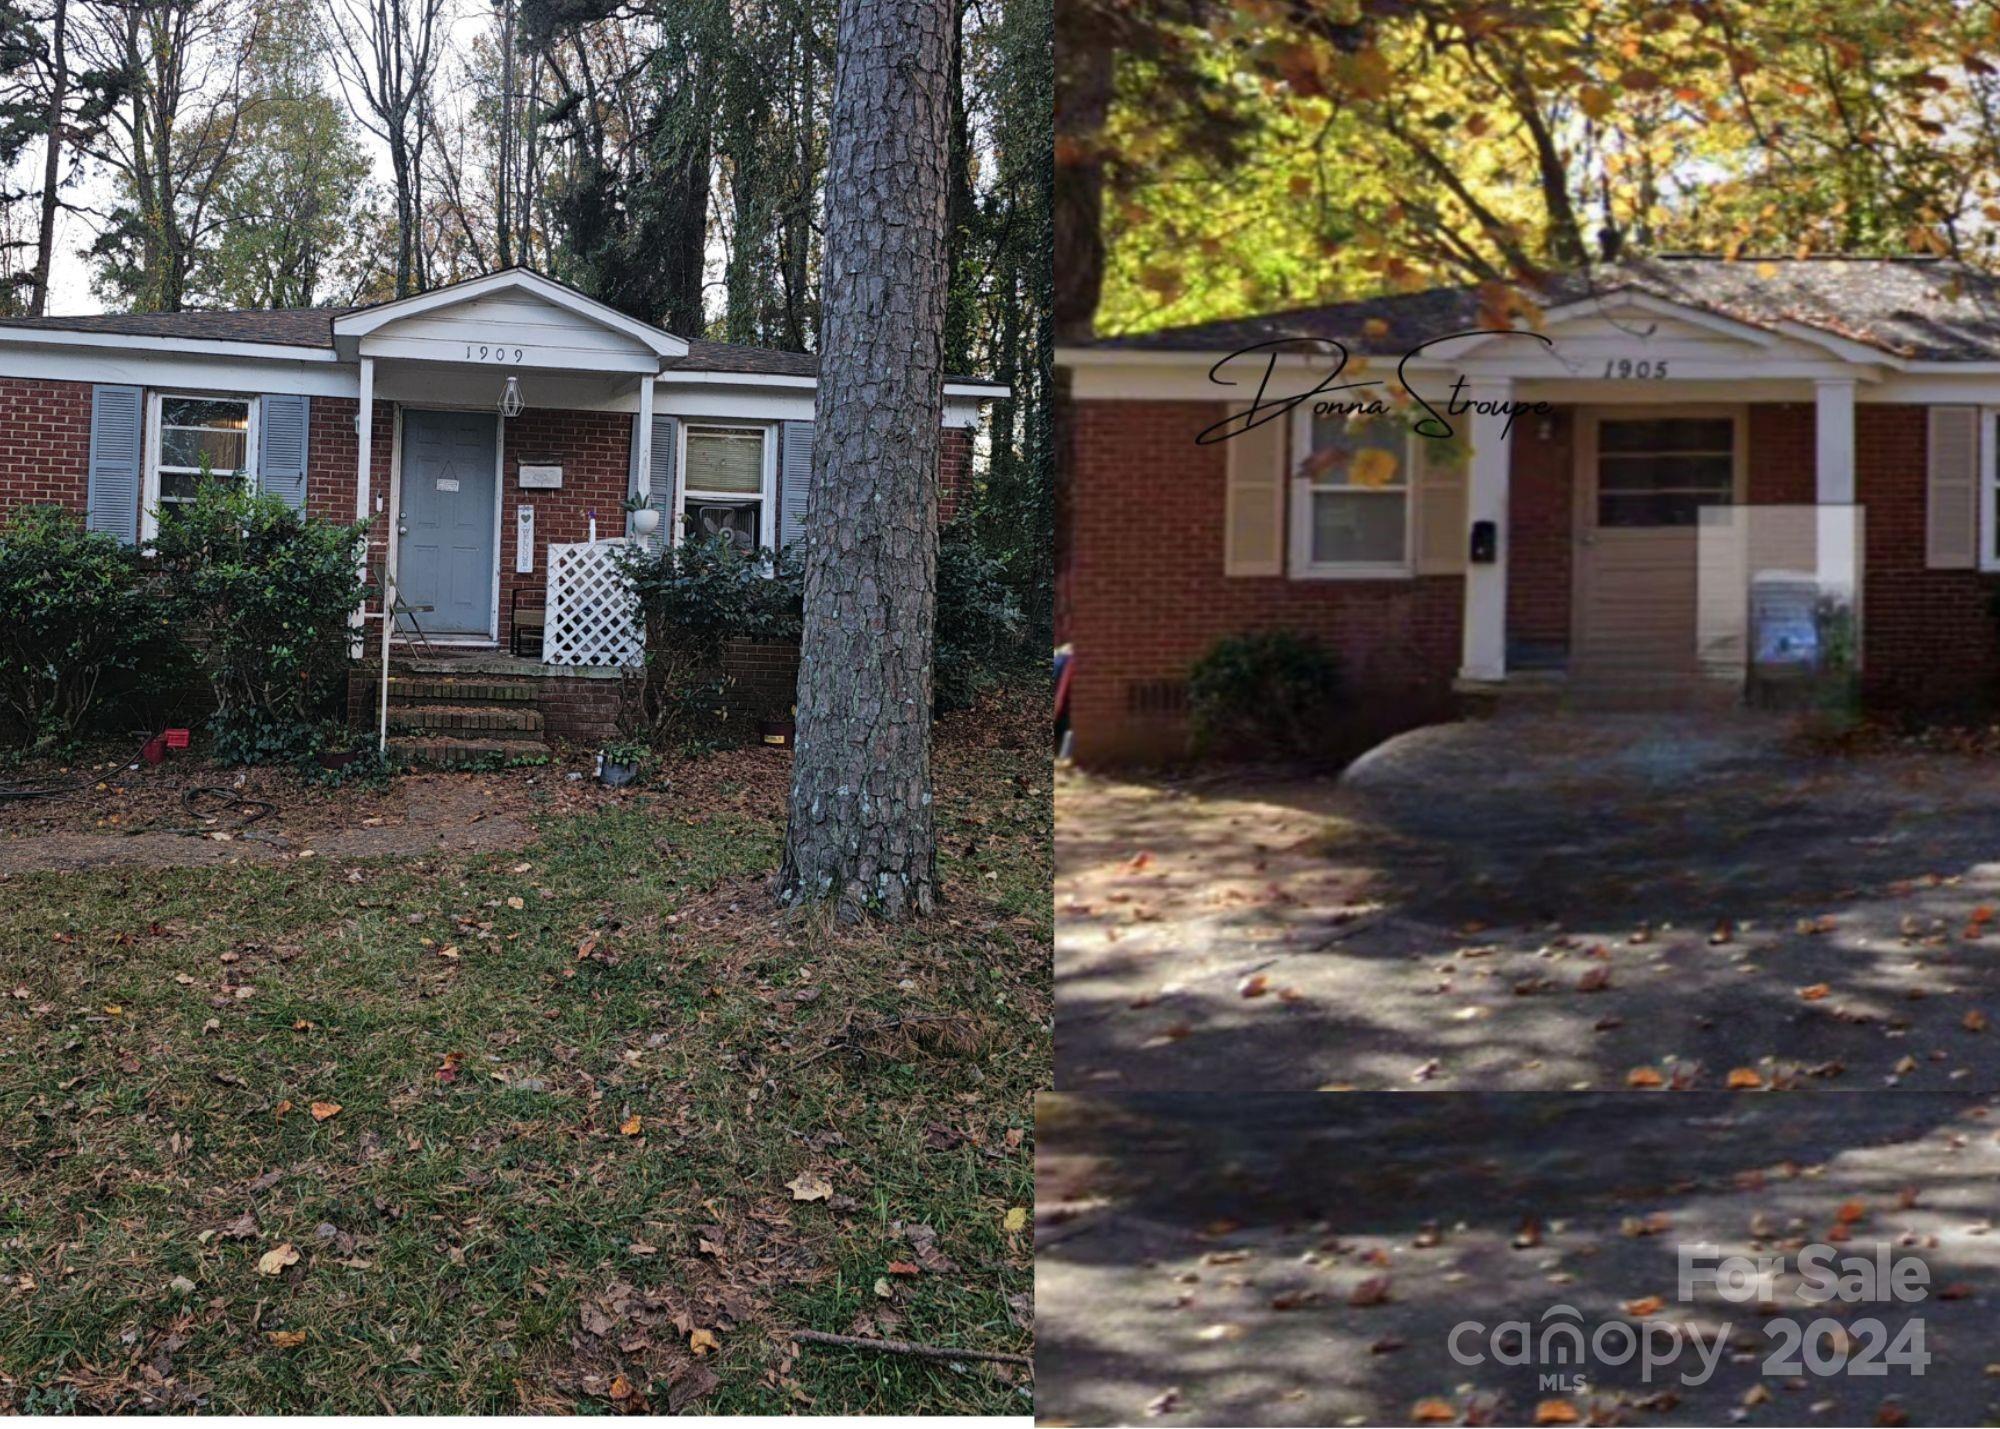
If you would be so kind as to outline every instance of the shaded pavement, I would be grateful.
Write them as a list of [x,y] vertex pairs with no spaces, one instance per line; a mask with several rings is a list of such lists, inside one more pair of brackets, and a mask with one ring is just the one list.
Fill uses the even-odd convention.
[[[1730,1095],[1560,1094],[1045,1097],[1038,1125],[1037,1407],[1044,1422],[1197,1424],[1486,1423],[1766,1424],[1982,1424],[2000,1414],[2000,1100],[1958,1092],[1776,1099]],[[1927,1283],[1897,1299],[1879,1282],[1848,1301],[1808,1302],[1796,1256],[1814,1242],[1836,1254],[1915,1259]],[[1709,1284],[1680,1295],[1681,1246],[1723,1255],[1783,1255],[1767,1297],[1734,1304]],[[1654,1365],[1568,1360],[1543,1330],[1561,1322],[1650,1334],[1661,1355]],[[1787,1348],[1782,1321],[1813,1330],[1815,1358],[1793,1369],[1769,1361]],[[1885,1372],[1867,1373],[1864,1346],[1879,1339],[1907,1352],[1872,1356]],[[1546,1382],[1542,1375],[1581,1373],[1588,1387]],[[1908,1352],[1919,1345],[1929,1361],[1915,1374]]]
[[1250,775],[1143,784],[1069,773],[1058,782],[1057,1087],[1069,1091],[1361,1088],[1436,1090],[1725,1086],[2000,1087],[2000,812],[2000,760],[1905,749],[1848,758],[1806,754],[1787,741],[1788,725],[1759,717],[1541,716],[1421,729],[1372,751],[1340,780]]

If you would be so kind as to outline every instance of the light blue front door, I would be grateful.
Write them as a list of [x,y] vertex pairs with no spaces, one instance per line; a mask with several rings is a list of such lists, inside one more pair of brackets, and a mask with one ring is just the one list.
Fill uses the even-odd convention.
[[[497,575],[495,512],[497,503],[496,418],[491,412],[407,410],[403,411],[399,585],[404,604],[419,608],[414,617],[426,636],[492,636]],[[408,616],[398,620],[407,629]]]

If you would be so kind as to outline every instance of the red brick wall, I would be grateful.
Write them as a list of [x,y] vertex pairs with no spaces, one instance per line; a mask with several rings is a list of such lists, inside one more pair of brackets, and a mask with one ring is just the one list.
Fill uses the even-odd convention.
[[940,497],[940,522],[949,522],[965,505],[971,497],[971,466],[973,443],[971,430],[947,428],[942,433],[939,463]]
[[1086,760],[1174,757],[1185,750],[1185,721],[1173,707],[1190,665],[1220,637],[1253,631],[1288,630],[1317,636],[1342,655],[1351,687],[1377,697],[1361,708],[1390,724],[1413,725],[1446,710],[1460,653],[1462,581],[1456,577],[1354,582],[1223,576],[1225,445],[1196,446],[1195,434],[1225,415],[1220,404],[1083,401],[1069,412],[1068,609],[1064,634],[1079,650],[1072,692],[1076,750]]
[[16,505],[55,504],[80,512],[86,508],[92,386],[84,383],[10,379],[0,382],[0,431],[8,437],[0,446],[0,511]]
[[[1816,413],[1812,403],[1751,405],[1748,416],[1746,475],[1748,502],[1759,505],[1790,504],[1813,505],[1817,499],[1816,452]],[[1857,407],[1857,433],[1866,422],[1868,409]]]
[[[516,588],[546,590],[547,545],[580,542],[588,538],[588,512],[595,510],[599,537],[623,536],[625,528],[624,502],[628,488],[632,421],[630,414],[529,409],[506,423],[501,521],[500,639],[504,646],[511,636],[510,600]],[[517,510],[523,503],[535,508],[534,569],[528,574],[515,573]],[[549,463],[563,466],[562,489],[521,491],[517,472],[524,459],[528,464]]]
[[[1074,712],[1078,753],[1085,760],[1170,756],[1183,749],[1184,721],[1175,707],[1190,663],[1221,635],[1279,627],[1318,635],[1344,654],[1352,684],[1420,720],[1445,705],[1459,650],[1461,582],[1455,578],[1355,583],[1226,578],[1222,573],[1225,448],[1194,446],[1193,435],[1223,413],[1213,404],[1083,401],[1068,410],[1063,636],[1078,646]],[[1863,404],[1856,408],[1857,492],[1865,513],[1864,681],[1871,705],[1917,710],[1988,704],[2000,693],[2000,631],[1988,609],[2000,577],[1925,566],[1926,411],[1922,406]],[[1516,431],[1510,512],[1509,637],[1567,648],[1570,617],[1574,413],[1561,408],[1548,441],[1531,420]],[[1815,486],[1815,414],[1811,403],[1752,405],[1747,439],[1749,498],[1760,504],[1812,503]]]
[[[313,396],[309,405],[307,512],[313,518],[345,523],[355,520],[355,481],[358,447],[356,424],[357,400]],[[370,488],[371,510],[378,501],[387,505],[393,448],[394,410],[390,403],[376,403],[373,415],[370,454]],[[369,532],[369,576],[376,593],[369,597],[370,608],[378,608],[387,522],[386,509],[373,519]],[[379,626],[371,624],[372,640],[379,640]]]
[[1969,570],[1930,570],[1925,566],[1927,414],[1922,406],[1863,404],[1856,406],[1857,496],[1864,509],[1866,558],[1863,595],[1864,689],[1872,706],[1919,710],[1985,705],[1994,698],[2000,651],[1988,604],[2000,578]]

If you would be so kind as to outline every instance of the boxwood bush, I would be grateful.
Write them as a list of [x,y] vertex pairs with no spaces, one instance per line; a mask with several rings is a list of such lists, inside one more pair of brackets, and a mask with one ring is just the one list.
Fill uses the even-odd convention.
[[89,531],[77,514],[51,505],[16,509],[0,528],[0,710],[11,734],[23,745],[65,746],[111,717],[148,664],[158,662],[180,643],[170,616],[152,592],[138,552],[108,534]]
[[1189,678],[1189,715],[1194,748],[1198,755],[1223,754],[1236,759],[1278,758],[1320,762],[1338,757],[1333,732],[1342,713],[1343,681],[1338,657],[1314,638],[1287,632],[1266,632],[1223,638],[1194,665]]
[[349,661],[350,613],[364,592],[357,582],[357,557],[366,526],[312,520],[273,497],[255,494],[235,484],[203,480],[192,503],[162,508],[156,551],[168,608],[194,634],[216,706],[210,722],[218,761],[267,764],[301,758],[317,748],[320,720],[340,696]]

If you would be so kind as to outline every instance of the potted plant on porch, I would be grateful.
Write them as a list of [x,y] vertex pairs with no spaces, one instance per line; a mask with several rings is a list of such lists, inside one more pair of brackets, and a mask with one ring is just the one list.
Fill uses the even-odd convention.
[[343,722],[331,720],[322,724],[314,753],[316,761],[321,768],[330,771],[338,771],[356,763],[374,743],[374,738],[369,732],[357,729]]
[[622,738],[607,743],[599,752],[597,766],[597,779],[607,787],[621,787],[631,784],[638,778],[649,753],[648,747],[640,741]]
[[635,493],[625,500],[624,509],[629,516],[632,530],[636,535],[643,537],[651,536],[660,527],[661,513],[645,499]]

